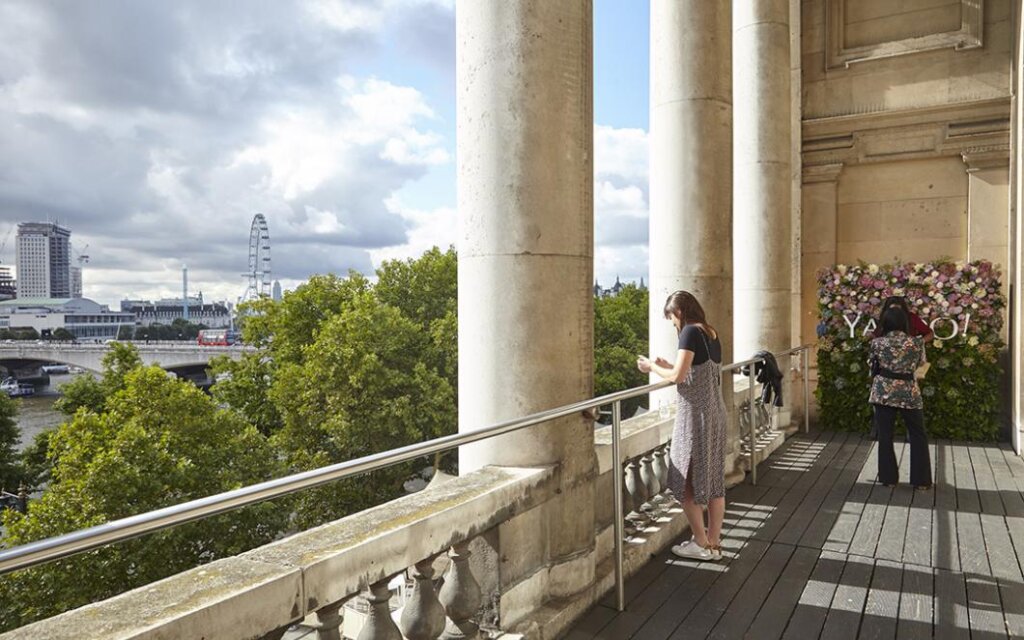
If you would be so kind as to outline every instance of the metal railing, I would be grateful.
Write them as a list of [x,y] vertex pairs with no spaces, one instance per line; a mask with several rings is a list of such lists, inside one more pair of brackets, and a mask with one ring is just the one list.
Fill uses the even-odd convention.
[[[219,514],[335,481],[367,473],[417,458],[424,457],[561,418],[592,411],[608,405],[612,406],[612,447],[614,488],[615,570],[617,604],[620,611],[624,609],[623,543],[624,537],[624,513],[621,466],[621,402],[672,386],[670,381],[662,381],[543,411],[527,416],[382,452],[144,513],[62,535],[0,551],[0,575],[68,557],[100,547]],[[779,353],[777,358],[803,351],[805,425],[807,429],[807,364],[810,344]],[[762,357],[724,365],[720,370],[727,372],[762,362]],[[750,394],[752,398],[754,382],[751,370]]]

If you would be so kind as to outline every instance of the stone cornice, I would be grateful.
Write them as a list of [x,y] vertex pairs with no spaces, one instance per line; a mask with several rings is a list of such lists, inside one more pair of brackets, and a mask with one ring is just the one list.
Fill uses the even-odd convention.
[[802,155],[804,164],[817,165],[841,163],[856,164],[933,157],[951,157],[981,150],[991,151],[1009,148],[1010,126],[1010,98],[996,99],[926,108],[861,114],[805,120],[802,124]]
[[962,158],[967,167],[967,171],[970,173],[980,170],[998,168],[1009,168],[1010,158],[1010,150],[1008,145],[991,148],[984,148],[968,150],[961,153]]
[[834,182],[837,181],[843,167],[843,163],[830,163],[832,164],[809,165],[804,165],[802,173],[802,184],[808,184]]

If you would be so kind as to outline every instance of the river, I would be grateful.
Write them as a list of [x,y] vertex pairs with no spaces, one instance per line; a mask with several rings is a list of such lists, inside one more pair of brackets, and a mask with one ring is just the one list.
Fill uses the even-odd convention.
[[22,450],[31,444],[36,435],[50,428],[56,427],[63,422],[65,416],[53,409],[53,404],[59,397],[59,388],[79,375],[84,374],[62,374],[56,375],[50,374],[50,385],[36,388],[36,395],[30,397],[17,400],[18,406],[17,424],[21,432],[21,442],[16,449]]

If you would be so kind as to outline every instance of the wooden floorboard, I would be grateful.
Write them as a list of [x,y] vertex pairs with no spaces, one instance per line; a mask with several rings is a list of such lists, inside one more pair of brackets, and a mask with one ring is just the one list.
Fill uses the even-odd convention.
[[933,569],[929,567],[909,565],[904,565],[903,577],[900,597],[899,618],[896,637],[901,640],[922,639],[930,639],[933,634],[933,600],[934,578]]
[[935,487],[930,491],[914,491],[909,485],[909,445],[896,443],[901,482],[893,490],[878,484],[876,444],[853,434],[817,432],[795,436],[759,466],[759,486],[744,483],[728,491],[723,541],[724,557],[720,563],[685,562],[664,551],[627,581],[627,611],[617,612],[607,596],[562,637],[572,640],[666,640],[670,638],[741,638],[775,640],[779,638],[951,639],[1024,638],[1024,462],[1005,446],[939,441],[930,442]]

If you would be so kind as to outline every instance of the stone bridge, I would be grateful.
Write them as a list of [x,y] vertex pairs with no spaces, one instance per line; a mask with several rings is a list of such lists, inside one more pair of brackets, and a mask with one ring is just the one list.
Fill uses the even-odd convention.
[[[14,342],[0,344],[0,366],[10,369],[18,369],[34,363],[59,363],[97,372],[101,370],[103,357],[109,349],[110,344],[85,344],[41,342]],[[236,358],[253,348],[241,345],[223,346],[203,346],[188,342],[133,342],[144,364],[151,365],[156,364],[168,370],[195,370],[205,368],[214,356],[225,355]]]

